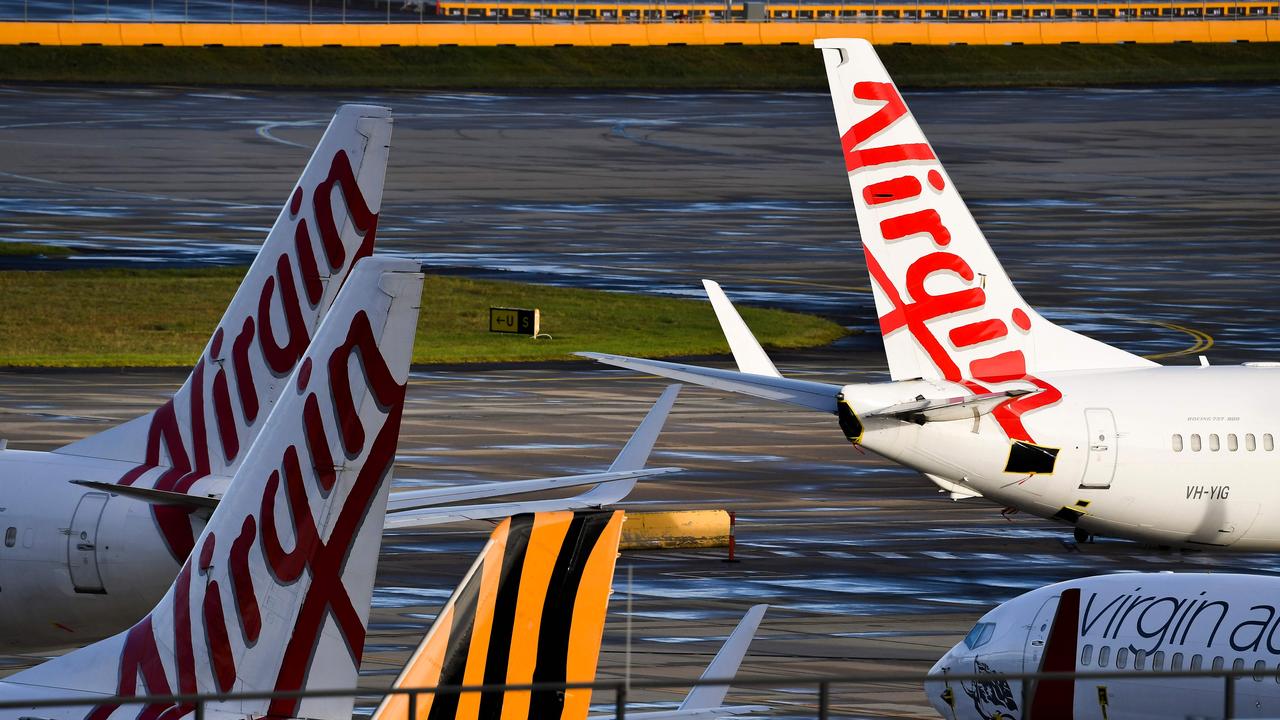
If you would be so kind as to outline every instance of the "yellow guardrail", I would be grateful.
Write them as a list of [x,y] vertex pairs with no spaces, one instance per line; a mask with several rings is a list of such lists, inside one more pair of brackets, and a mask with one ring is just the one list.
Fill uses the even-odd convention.
[[753,45],[808,44],[825,37],[861,37],[877,44],[908,43],[926,45],[971,44],[975,45],[1080,43],[1089,44],[1199,42],[1280,42],[1280,20],[1172,20],[1168,21],[1084,21],[968,23],[748,22],[720,23],[545,23],[307,24],[123,23],[89,22],[0,22],[0,45],[207,46],[246,47],[281,46],[289,47],[468,46],[570,46]]

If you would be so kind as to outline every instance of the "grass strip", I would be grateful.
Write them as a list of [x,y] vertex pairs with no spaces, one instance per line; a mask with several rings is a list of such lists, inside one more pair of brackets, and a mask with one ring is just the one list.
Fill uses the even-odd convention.
[[0,242],[0,257],[64,257],[72,254],[73,250],[67,247],[25,242]]
[[[400,89],[752,89],[827,90],[820,54],[806,46],[576,47],[224,48],[132,47],[46,47],[0,46],[0,81],[141,84],[170,84]],[[1162,84],[1280,81],[1280,43],[1183,44],[1160,45],[886,46],[877,49],[899,86],[911,88]]]
[[[0,315],[0,367],[142,367],[191,366],[200,353],[243,276],[244,268],[175,270],[83,270],[48,272],[0,271],[0,297],[5,297],[5,312]],[[588,350],[651,357],[727,353],[727,347],[709,304],[703,301],[441,276],[427,277],[413,362],[421,364],[530,361],[571,359],[571,352]],[[743,308],[743,315],[764,345],[779,348],[811,347],[829,343],[848,333],[842,326],[819,317],[769,309]],[[542,328],[553,340],[487,332],[489,306],[536,307],[542,311]]]

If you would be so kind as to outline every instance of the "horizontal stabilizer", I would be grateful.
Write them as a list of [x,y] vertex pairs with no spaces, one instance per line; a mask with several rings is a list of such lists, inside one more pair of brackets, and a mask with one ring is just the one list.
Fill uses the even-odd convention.
[[782,377],[717,282],[704,279],[703,285],[740,371],[751,374],[778,377]]
[[[599,508],[620,502],[630,493],[640,478],[680,472],[680,468],[669,467],[648,469],[644,467],[681,388],[678,384],[667,387],[653,405],[606,472],[552,478],[490,483],[474,486],[403,492],[393,495],[389,503],[391,510],[383,529],[406,529],[466,520],[488,520],[507,517],[518,513],[551,512]],[[500,497],[574,487],[596,486],[572,497],[511,502],[440,506],[448,503]]]
[[219,498],[210,496],[194,495],[178,492],[123,485],[115,483],[80,480],[70,480],[71,483],[92,489],[137,500],[154,505],[183,506],[198,509],[211,510],[217,506]]
[[773,377],[726,370],[600,353],[579,352],[575,355],[596,360],[601,363],[718,389],[785,403],[834,414],[837,406],[836,398],[841,389],[838,385],[780,377]]
[[975,394],[968,396],[929,399],[922,397],[916,400],[893,405],[863,414],[863,418],[893,417],[911,421],[942,421],[970,419],[977,415],[989,414],[1001,403],[1007,400],[1037,392],[1029,389],[1012,389],[1007,391]]
[[[618,471],[516,481],[491,482],[474,485],[392,493],[390,498],[388,513],[399,513],[469,501],[488,499],[553,490],[611,483],[679,472],[681,468],[671,467]],[[446,507],[440,511],[447,511],[454,508]]]

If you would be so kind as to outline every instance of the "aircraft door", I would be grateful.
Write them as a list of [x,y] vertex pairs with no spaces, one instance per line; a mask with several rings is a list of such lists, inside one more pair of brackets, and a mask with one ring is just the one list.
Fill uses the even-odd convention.
[[97,535],[102,514],[109,497],[106,493],[91,492],[84,495],[76,507],[68,533],[68,569],[74,589],[77,593],[105,593],[98,564],[97,547]]
[[1118,444],[1115,420],[1112,412],[1105,408],[1090,408],[1085,410],[1085,416],[1087,429],[1086,446],[1086,463],[1081,482],[1081,487],[1090,488],[1110,488],[1117,461]]
[[1026,644],[1023,655],[1024,659],[1023,672],[1038,672],[1042,664],[1045,649],[1059,603],[1059,597],[1054,596],[1044,603],[1035,617],[1029,629]]

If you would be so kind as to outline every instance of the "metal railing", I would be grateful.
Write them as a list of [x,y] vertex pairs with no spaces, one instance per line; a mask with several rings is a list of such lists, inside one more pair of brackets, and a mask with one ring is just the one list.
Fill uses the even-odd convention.
[[[1237,681],[1244,679],[1280,681],[1280,666],[1262,673],[1252,669],[1229,670],[1145,671],[1140,670],[1077,672],[1000,673],[996,672],[929,674],[913,673],[867,673],[807,677],[785,676],[768,677],[764,676],[741,677],[728,682],[720,680],[694,681],[607,681],[587,683],[547,683],[446,686],[409,688],[242,692],[77,698],[40,698],[0,701],[0,710],[112,706],[175,706],[183,708],[197,720],[204,720],[206,703],[215,702],[322,699],[327,698],[384,698],[401,695],[408,698],[406,720],[412,720],[417,716],[422,696],[460,695],[469,693],[558,692],[569,690],[587,690],[612,692],[615,718],[625,720],[629,693],[635,690],[685,690],[698,686],[731,686],[735,688],[812,687],[816,693],[815,718],[826,720],[831,717],[832,690],[838,688],[890,684],[911,684],[918,688],[927,683],[1019,683],[1021,707],[1017,712],[1021,720],[1033,720],[1033,698],[1038,684],[1047,682],[1142,681],[1165,679],[1202,679],[1222,681],[1222,720],[1236,718]],[[788,712],[794,714],[795,706],[788,704]]]

